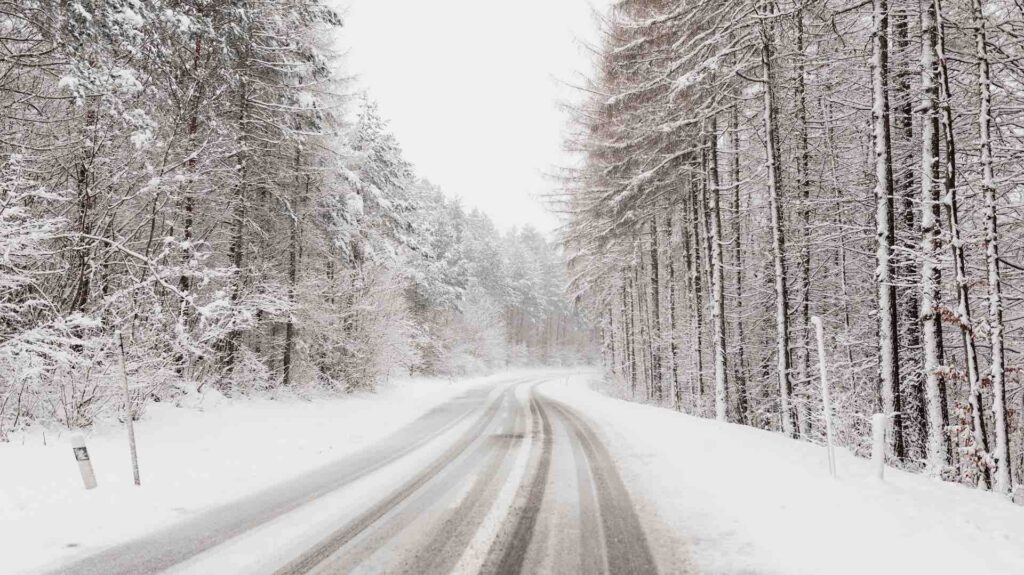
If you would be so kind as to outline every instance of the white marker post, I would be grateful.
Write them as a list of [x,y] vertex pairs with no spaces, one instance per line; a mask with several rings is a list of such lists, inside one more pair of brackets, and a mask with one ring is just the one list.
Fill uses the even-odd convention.
[[93,489],[97,487],[97,483],[89,455],[82,435],[76,434],[71,437],[70,440],[74,455],[77,462],[84,485],[87,490]]
[[888,419],[885,414],[879,413],[872,416],[872,432],[873,436],[872,461],[876,471],[877,480],[884,480],[886,445],[886,439],[888,424]]
[[126,366],[123,339],[122,335],[120,331],[115,331],[115,337],[119,346],[120,355],[124,397],[124,409],[129,442],[132,467],[134,482],[137,487],[141,485],[133,423],[133,416],[131,408],[129,388]]
[[828,467],[830,475],[834,478],[837,476],[834,446],[834,436],[832,414],[827,372],[825,344],[822,319],[814,315],[810,320],[815,327],[818,349],[820,378],[826,428]]

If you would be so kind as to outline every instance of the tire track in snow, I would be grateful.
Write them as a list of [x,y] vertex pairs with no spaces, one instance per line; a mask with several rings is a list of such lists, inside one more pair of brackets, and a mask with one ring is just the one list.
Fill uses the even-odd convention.
[[384,500],[365,512],[353,521],[330,535],[308,552],[277,571],[274,575],[291,575],[309,572],[325,561],[342,547],[419,490],[431,479],[440,473],[464,452],[481,434],[491,423],[498,411],[501,403],[505,402],[514,391],[515,386],[511,386],[503,392],[500,401],[491,404],[480,420],[440,457],[424,470]]
[[[500,484],[495,486],[500,471],[507,465],[514,447],[524,439],[525,414],[516,401],[507,406],[499,423],[479,437],[477,442],[409,499],[375,523],[371,528],[336,552],[332,557],[316,568],[313,572],[373,572],[375,564],[377,570],[397,573],[434,574],[448,574],[478,529]],[[388,549],[403,546],[410,550],[419,549],[414,555],[393,565],[397,556]],[[443,508],[444,517],[436,517]],[[380,565],[381,559],[387,566]]]
[[[536,435],[536,422],[531,411],[527,411],[532,423],[531,432],[524,442],[520,444],[507,479],[502,485],[474,537],[463,551],[458,561],[451,570],[451,575],[470,575],[484,572],[488,561],[493,544],[505,527],[507,519],[519,494],[520,488],[526,475],[533,449],[532,437]],[[526,392],[528,399],[532,395],[532,385]]]
[[491,507],[491,501],[487,497],[496,497],[503,484],[499,481],[499,472],[507,465],[514,465],[513,449],[527,440],[525,426],[527,417],[517,405],[515,421],[512,428],[501,434],[490,438],[479,450],[489,450],[493,453],[477,476],[467,495],[449,515],[427,544],[423,546],[410,563],[415,569],[416,575],[435,574],[442,575],[451,573],[460,557],[471,544],[474,535],[479,531]]
[[[534,434],[542,436],[542,445],[538,463],[531,482],[524,506],[516,521],[496,567],[495,572],[500,575],[520,574],[528,550],[532,541],[548,479],[551,462],[553,443],[552,428],[547,414],[536,398],[534,391],[535,386],[530,388],[530,408],[534,416]],[[494,545],[501,545],[497,540]]]
[[606,554],[598,506],[596,488],[587,457],[580,440],[574,431],[559,414],[559,422],[565,431],[573,457],[576,473],[580,528],[579,537],[579,573],[594,574],[604,573],[606,569]]
[[[356,452],[292,480],[270,487],[238,500],[204,512],[185,522],[156,531],[130,542],[114,545],[50,571],[55,574],[96,575],[129,575],[160,572],[184,561],[369,475],[423,447],[478,413],[480,402],[494,404],[488,400],[491,390],[477,389],[466,393],[429,411],[375,445]],[[519,379],[505,384],[511,389],[529,379]],[[378,448],[382,444],[387,447],[382,451]]]
[[657,574],[658,570],[641,524],[626,487],[618,473],[607,449],[590,426],[569,407],[559,402],[545,398],[543,402],[549,402],[552,408],[564,418],[578,439],[588,462],[596,489],[602,529],[604,534],[604,546],[608,572],[614,575],[627,573],[633,575]]

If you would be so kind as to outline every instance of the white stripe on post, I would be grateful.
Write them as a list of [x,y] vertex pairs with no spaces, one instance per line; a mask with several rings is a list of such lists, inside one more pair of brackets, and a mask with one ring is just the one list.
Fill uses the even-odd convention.
[[80,472],[84,485],[87,490],[97,487],[97,483],[89,455],[82,435],[76,434],[71,437],[70,441]]

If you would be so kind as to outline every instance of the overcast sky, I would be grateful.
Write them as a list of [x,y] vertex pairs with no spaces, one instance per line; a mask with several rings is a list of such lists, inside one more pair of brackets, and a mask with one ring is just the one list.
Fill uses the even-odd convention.
[[566,120],[558,105],[571,92],[561,82],[574,81],[590,62],[582,42],[596,38],[592,8],[603,8],[610,0],[338,0],[347,12],[340,45],[347,51],[348,70],[358,75],[358,84],[376,100],[419,175],[441,186],[450,195],[461,197],[466,208],[480,207],[501,227],[528,224],[550,231],[558,221],[545,211],[539,198],[555,185],[547,176],[554,166],[565,163],[561,140]]

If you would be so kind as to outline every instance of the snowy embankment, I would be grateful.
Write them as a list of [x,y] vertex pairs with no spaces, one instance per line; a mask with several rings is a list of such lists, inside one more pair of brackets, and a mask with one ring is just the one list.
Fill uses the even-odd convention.
[[869,462],[840,449],[837,454],[838,480],[828,476],[825,448],[760,430],[691,417],[668,410],[614,399],[588,389],[588,378],[582,376],[542,386],[541,392],[578,409],[599,425],[641,515],[651,519],[649,537],[656,542],[674,542],[691,555],[701,573],[859,574],[926,573],[930,575],[971,573],[1018,575],[1024,573],[1024,509],[995,495],[887,468],[884,483],[873,479]]
[[133,486],[124,426],[107,423],[84,434],[100,487],[84,491],[66,431],[23,433],[0,447],[0,540],[4,541],[0,573],[29,572],[55,563],[83,548],[94,548],[133,538],[149,531],[296,476],[375,442],[432,408],[473,387],[531,373],[523,371],[465,380],[417,379],[389,384],[377,392],[338,397],[319,397],[312,401],[292,397],[229,400],[210,392],[187,407],[153,404],[136,427],[143,488]]

